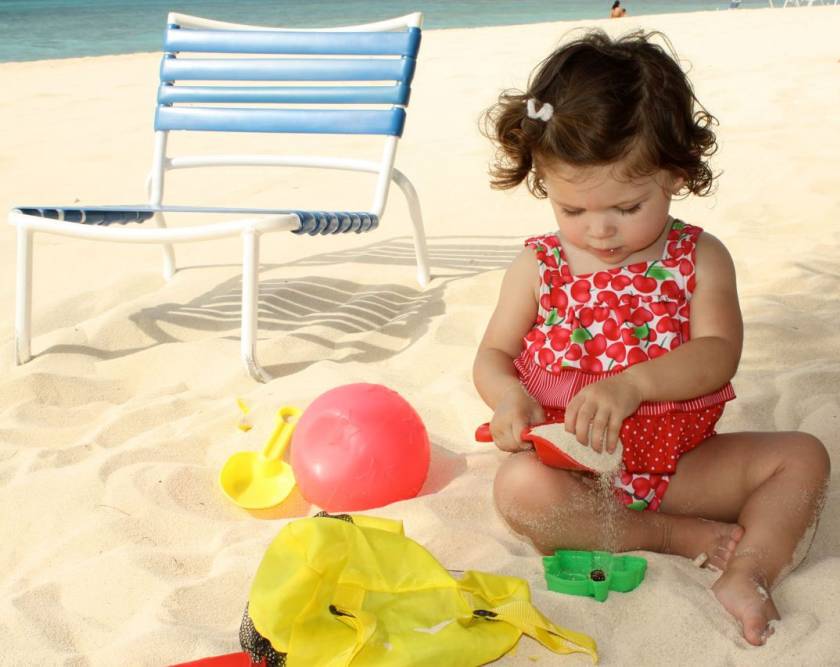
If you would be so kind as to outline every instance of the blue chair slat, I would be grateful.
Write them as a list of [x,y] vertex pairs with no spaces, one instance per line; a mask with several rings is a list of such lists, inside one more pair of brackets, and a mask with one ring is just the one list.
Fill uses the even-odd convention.
[[160,78],[164,82],[189,80],[266,81],[411,81],[416,63],[414,58],[388,59],[347,59],[327,58],[305,59],[218,59],[166,57],[162,59]]
[[416,28],[401,32],[329,32],[213,30],[169,28],[166,33],[164,50],[168,52],[249,53],[255,54],[340,55],[387,55],[416,57],[420,41],[420,30]]
[[294,211],[298,216],[301,222],[301,227],[293,233],[299,234],[320,235],[353,232],[359,233],[375,229],[378,225],[378,218],[374,214],[363,212],[348,212]]
[[244,132],[278,132],[368,135],[383,135],[402,136],[405,120],[405,110],[399,107],[387,110],[289,109],[277,109],[182,107],[159,106],[155,118],[155,130],[174,130]]
[[153,210],[146,208],[142,209],[131,207],[66,207],[56,206],[54,207],[16,207],[22,213],[61,221],[100,225],[109,225],[115,223],[124,224],[132,222],[141,223],[155,215]]
[[84,207],[46,206],[19,206],[14,209],[26,215],[38,216],[49,219],[85,224],[108,225],[115,223],[124,224],[131,222],[142,222],[151,218],[157,211],[166,212],[207,212],[231,214],[293,214],[299,218],[301,226],[292,233],[316,235],[370,231],[378,226],[378,217],[369,212],[342,212],[260,209],[216,209],[204,207],[166,206],[155,208],[147,206],[106,206]]
[[298,211],[297,214],[299,219],[300,227],[294,233],[300,234],[309,233],[309,231],[313,225],[313,216],[309,212],[303,211]]
[[290,103],[313,104],[394,104],[404,106],[408,104],[410,89],[404,82],[395,85],[330,87],[326,86],[296,87],[245,87],[176,86],[164,84],[159,87],[158,100],[159,104],[192,103]]
[[337,233],[346,233],[351,227],[354,219],[358,219],[358,214],[349,213],[341,217],[340,222],[340,226]]

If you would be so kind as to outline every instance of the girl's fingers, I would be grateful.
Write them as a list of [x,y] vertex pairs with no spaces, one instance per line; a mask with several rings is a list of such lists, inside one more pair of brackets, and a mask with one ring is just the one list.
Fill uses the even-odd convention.
[[564,417],[564,423],[566,432],[572,434],[576,433],[576,424],[577,416],[580,405],[579,394],[570,401],[566,409]]
[[535,402],[532,410],[529,416],[530,418],[528,426],[544,423],[546,420],[545,412],[541,405]]
[[587,446],[589,445],[591,423],[595,415],[595,408],[589,404],[585,404],[578,412],[576,419],[575,432],[578,442]]
[[518,424],[514,423],[504,426],[491,427],[491,434],[496,445],[501,451],[514,452],[530,449],[532,444],[521,441],[521,434],[525,425],[523,421]]
[[521,439],[522,432],[529,425],[524,422],[513,422],[511,430],[511,437],[515,448],[511,451],[523,451],[531,448],[531,443]]
[[619,439],[620,432],[623,421],[616,416],[612,416],[610,420],[606,438],[607,453],[612,453],[617,446]]
[[508,429],[505,435],[505,451],[514,452],[519,451],[521,445],[518,438],[515,434],[515,430],[512,424]]
[[602,409],[597,412],[591,424],[590,442],[589,444],[595,452],[601,452],[604,447],[610,420],[609,412]]
[[505,427],[501,427],[491,421],[491,437],[498,448],[504,451],[510,451],[511,444],[510,443],[510,429]]

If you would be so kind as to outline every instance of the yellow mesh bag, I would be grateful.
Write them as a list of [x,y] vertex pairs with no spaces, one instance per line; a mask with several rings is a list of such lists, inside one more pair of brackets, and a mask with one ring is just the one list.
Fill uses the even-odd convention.
[[554,625],[531,604],[527,581],[514,577],[469,571],[458,581],[424,548],[403,534],[402,522],[360,515],[337,517],[311,517],[287,523],[269,547],[254,577],[240,639],[254,662],[268,665],[341,667],[474,666],[493,661],[512,649],[524,632],[557,654],[586,653],[597,663],[596,643],[588,636]]

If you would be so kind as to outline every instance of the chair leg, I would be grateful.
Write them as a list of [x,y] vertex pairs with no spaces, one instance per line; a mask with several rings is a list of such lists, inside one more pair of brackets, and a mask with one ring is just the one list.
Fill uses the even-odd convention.
[[414,242],[417,265],[417,280],[421,287],[425,288],[430,280],[430,274],[428,253],[419,198],[412,184],[404,174],[396,169],[392,169],[392,178],[402,190],[407,200],[412,224],[412,231]]
[[31,303],[33,248],[32,247],[34,232],[23,226],[19,226],[17,232],[17,262],[15,342],[16,365],[22,365],[31,359]]
[[256,338],[258,326],[258,309],[259,287],[258,277],[259,257],[259,234],[253,229],[247,229],[242,232],[243,248],[242,277],[241,332],[241,356],[244,364],[250,376],[260,382],[267,382],[271,380],[271,376],[260,367],[256,359]]
[[[163,276],[168,281],[173,277],[176,269],[173,245],[169,243],[164,243],[162,246],[164,256],[163,269]],[[161,213],[156,213],[154,216],[154,220],[157,226],[161,228],[167,228],[164,215]]]

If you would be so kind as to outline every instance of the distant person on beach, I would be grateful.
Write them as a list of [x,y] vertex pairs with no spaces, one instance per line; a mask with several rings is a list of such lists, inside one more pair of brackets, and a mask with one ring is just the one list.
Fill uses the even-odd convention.
[[622,17],[626,15],[626,9],[620,6],[621,5],[620,0],[616,0],[613,4],[610,13],[610,18],[618,18]]
[[[637,32],[614,40],[601,31],[593,31],[553,51],[534,71],[526,91],[505,91],[484,115],[485,131],[498,148],[491,172],[494,189],[511,189],[524,182],[532,194],[549,202],[545,212],[553,231],[531,237],[508,269],[473,365],[476,389],[493,412],[490,430],[498,448],[511,453],[496,473],[493,493],[497,510],[510,527],[548,555],[560,548],[621,552],[640,549],[683,556],[723,571],[711,588],[721,604],[738,622],[748,643],[763,645],[779,615],[771,593],[782,577],[803,559],[815,532],[829,477],[829,456],[820,440],[803,432],[716,433],[715,426],[734,393],[730,383],[741,358],[743,335],[733,260],[722,242],[699,227],[673,218],[669,212],[672,196],[709,194],[715,177],[707,160],[716,151],[715,120],[698,101],[687,78],[669,50],[652,41],[662,35]],[[600,478],[543,465],[521,436],[524,428],[544,422],[565,422],[558,435],[610,454],[621,444],[623,470]],[[512,221],[511,229],[534,227],[533,220]]]

